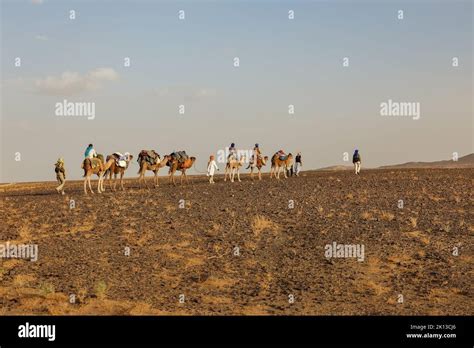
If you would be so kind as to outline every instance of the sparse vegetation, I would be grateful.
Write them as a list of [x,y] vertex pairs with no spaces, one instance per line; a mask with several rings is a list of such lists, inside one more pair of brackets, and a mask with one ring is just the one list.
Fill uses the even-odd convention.
[[99,281],[95,284],[94,291],[95,295],[100,299],[104,299],[106,297],[107,287],[106,283],[103,281]]
[[259,236],[262,231],[266,229],[270,230],[275,232],[279,230],[279,226],[275,223],[269,219],[262,215],[258,215],[253,218],[252,223],[252,229],[255,235]]

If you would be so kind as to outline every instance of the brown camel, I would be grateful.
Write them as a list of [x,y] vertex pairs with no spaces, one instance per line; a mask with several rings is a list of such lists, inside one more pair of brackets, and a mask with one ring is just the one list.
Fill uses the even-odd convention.
[[159,154],[156,159],[156,163],[152,165],[152,164],[148,163],[145,159],[139,155],[138,160],[139,158],[139,165],[140,167],[138,172],[139,176],[138,180],[141,189],[143,181],[148,189],[147,183],[145,179],[145,175],[147,170],[154,172],[154,184],[156,188],[159,184],[158,179],[158,175],[159,169],[163,167],[167,164],[171,157],[166,154],[162,160],[160,159]]
[[289,171],[293,163],[293,157],[291,153],[287,155],[285,160],[281,160],[279,155],[276,153],[272,156],[271,163],[270,178],[272,178],[272,174],[274,174],[277,179],[279,179],[280,171],[283,170],[284,176],[286,178],[287,178],[287,174],[286,173],[288,169]]
[[[126,170],[127,170],[130,163],[133,158],[133,155],[128,155],[126,161],[125,159],[126,164],[125,168],[120,166],[116,163],[119,161],[120,157],[118,154],[114,153],[114,154],[107,156],[106,160],[109,161],[111,158],[115,159],[115,160],[108,170],[104,173],[106,178],[108,174],[108,179],[110,186],[114,192],[115,190],[116,192],[116,183],[117,175],[120,174],[120,187],[123,191],[124,190],[123,183],[123,177]],[[114,175],[113,184],[113,186],[111,182],[112,176],[112,174]]]
[[263,160],[261,156],[258,156],[256,163],[250,166],[250,171],[251,169],[250,176],[253,181],[253,174],[254,168],[256,168],[258,172],[258,177],[260,181],[262,179],[261,174],[262,167],[265,166],[268,160],[268,156],[264,156]]
[[183,184],[183,176],[186,180],[188,183],[188,179],[186,175],[186,170],[192,167],[196,160],[196,157],[190,157],[184,161],[183,162],[179,162],[175,157],[174,159],[171,155],[167,157],[169,157],[168,166],[170,167],[169,172],[169,182],[175,185],[175,181],[174,174],[177,171],[181,171],[181,184]]
[[234,155],[229,155],[227,164],[226,164],[224,176],[224,181],[226,181],[228,175],[231,182],[235,182],[234,181],[235,174],[237,174],[238,181],[241,182],[240,177],[240,169],[243,165],[245,161],[245,156],[242,156],[239,161]]
[[83,162],[82,167],[84,170],[84,191],[87,195],[87,189],[86,184],[88,183],[89,188],[92,194],[94,192],[91,187],[91,176],[94,174],[98,175],[99,178],[97,192],[101,193],[105,191],[103,184],[103,180],[106,172],[115,161],[115,159],[110,159],[104,163],[103,156],[99,154],[96,158],[85,158]]

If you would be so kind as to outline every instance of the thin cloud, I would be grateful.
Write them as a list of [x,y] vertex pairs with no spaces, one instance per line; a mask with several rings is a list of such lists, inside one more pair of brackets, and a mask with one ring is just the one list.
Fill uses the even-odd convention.
[[214,88],[202,87],[178,86],[170,86],[166,87],[156,88],[154,91],[154,95],[165,98],[180,98],[186,101],[193,101],[200,100],[206,98],[215,97],[217,94],[217,90]]
[[44,35],[37,35],[36,34],[35,39],[42,41],[48,41],[49,39],[50,38]]
[[83,75],[79,73],[66,71],[59,76],[49,76],[43,79],[36,79],[34,82],[34,91],[40,94],[53,95],[62,95],[60,96],[78,94],[83,92],[96,90],[102,87],[105,82],[115,81],[119,79],[119,75],[113,68],[99,68],[90,71]]

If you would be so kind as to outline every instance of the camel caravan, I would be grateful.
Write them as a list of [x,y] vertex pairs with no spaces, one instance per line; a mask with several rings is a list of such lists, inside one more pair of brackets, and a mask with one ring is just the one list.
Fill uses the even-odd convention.
[[[104,182],[107,177],[110,189],[116,192],[117,177],[119,177],[119,188],[124,191],[123,178],[134,156],[127,152],[123,153],[115,152],[105,157],[101,154],[97,154],[91,143],[85,151],[85,156],[81,167],[84,171],[84,194],[94,193],[91,184],[91,176],[98,175],[97,193],[105,192]],[[188,156],[185,151],[178,151],[162,157],[154,150],[142,150],[138,155],[137,161],[139,166],[138,175],[138,183],[140,188],[149,188],[145,178],[146,171],[150,171],[154,174],[153,181],[155,189],[159,184],[159,169],[168,166],[168,182],[176,186],[175,175],[177,171],[181,172],[179,183],[188,182],[186,171],[195,165],[196,157]],[[250,169],[250,179],[254,180],[254,173],[258,173],[258,179],[262,180],[262,170],[267,164],[269,157],[262,155],[259,145],[255,144],[253,151],[249,154],[237,150],[233,142],[228,150],[224,175],[224,181],[229,180],[233,183],[237,179],[241,183],[240,172],[248,162],[246,169]],[[293,174],[293,157],[292,153],[286,154],[281,149],[270,158],[270,178],[280,179],[281,172],[286,179],[289,173]],[[215,170],[219,170],[212,154],[209,161],[206,174],[209,178],[209,183],[214,184],[213,178]],[[301,157],[300,152],[297,157],[296,170],[297,177],[301,166]]]

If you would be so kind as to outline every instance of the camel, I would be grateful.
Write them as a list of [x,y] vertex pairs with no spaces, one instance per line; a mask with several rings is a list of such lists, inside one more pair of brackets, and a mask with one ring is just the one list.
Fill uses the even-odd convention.
[[196,157],[190,157],[183,162],[179,162],[175,157],[174,159],[171,155],[167,157],[169,158],[168,162],[168,166],[170,167],[169,172],[169,183],[175,185],[175,181],[174,174],[177,171],[181,171],[181,184],[183,184],[183,176],[186,180],[187,183],[188,179],[186,175],[186,170],[192,167],[196,160]]
[[277,152],[272,156],[271,163],[270,178],[272,178],[272,174],[274,174],[277,179],[279,179],[280,171],[283,170],[284,176],[286,179],[287,177],[287,170],[291,170],[290,169],[293,163],[293,157],[291,153],[287,155],[285,160],[281,160]]
[[245,161],[245,156],[242,156],[239,161],[234,155],[229,155],[227,164],[226,164],[224,176],[224,181],[226,181],[228,175],[231,182],[234,182],[234,178],[236,173],[237,173],[237,178],[239,182],[241,182],[240,175],[240,169],[243,165]]
[[256,163],[250,166],[250,171],[251,169],[250,176],[253,181],[253,174],[254,168],[256,168],[258,172],[258,177],[260,181],[262,179],[261,174],[261,170],[266,164],[268,160],[268,156],[265,156],[262,161],[262,157],[258,156]]
[[[99,178],[97,192],[101,193],[105,191],[103,184],[104,176],[105,178],[105,173],[111,166],[115,161],[114,157],[104,162],[103,156],[99,154],[96,158],[85,158],[83,162],[82,167],[84,170],[84,193],[87,194],[87,189],[86,184],[88,183],[89,188],[92,194],[94,192],[91,187],[91,177],[93,174],[97,174]],[[96,163],[96,166],[92,166],[93,163]]]
[[159,186],[158,177],[158,173],[160,168],[164,167],[168,162],[171,156],[165,155],[161,161],[159,154],[156,159],[156,163],[152,165],[139,155],[138,159],[140,168],[138,172],[139,176],[138,180],[141,189],[143,181],[148,189],[148,185],[145,179],[145,175],[147,170],[154,172],[154,186],[157,187]]
[[[124,190],[123,183],[123,179],[124,173],[128,167],[130,163],[133,158],[133,155],[128,155],[128,157],[126,161],[125,159],[126,165],[126,167],[121,167],[117,165],[117,162],[120,158],[118,154],[114,153],[114,154],[107,156],[106,161],[108,161],[112,158],[115,159],[115,160],[108,170],[104,173],[106,178],[108,174],[108,179],[110,186],[114,192],[115,190],[116,192],[116,183],[117,175],[120,174],[120,187],[123,191]],[[114,175],[113,186],[112,185],[111,181],[112,177],[112,173]]]

